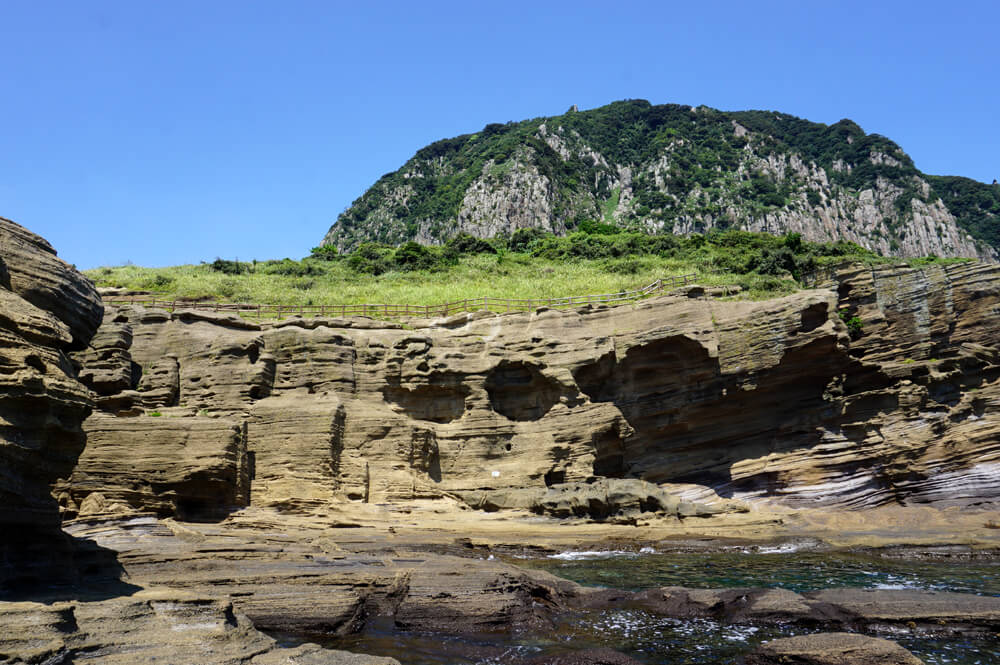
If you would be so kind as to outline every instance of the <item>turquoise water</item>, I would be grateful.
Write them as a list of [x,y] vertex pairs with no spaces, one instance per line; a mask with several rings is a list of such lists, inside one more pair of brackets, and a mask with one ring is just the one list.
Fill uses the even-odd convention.
[[[707,553],[568,553],[557,558],[512,560],[519,565],[546,570],[579,583],[635,590],[671,585],[706,588],[751,586],[780,587],[799,592],[835,587],[932,589],[1000,596],[1000,561],[921,561],[888,559],[870,555],[799,552],[769,553],[728,551]],[[391,625],[375,625],[360,635],[330,640],[311,638],[330,647],[393,657],[406,665],[514,665],[541,656],[550,656],[585,648],[610,647],[650,665],[704,665],[720,663],[737,664],[762,641],[813,631],[799,627],[732,625],[709,620],[679,620],[655,616],[638,610],[619,610],[578,614],[564,618],[561,624],[543,638],[510,636],[452,637],[395,631]],[[1000,665],[1000,640],[956,637],[924,637],[899,634],[885,636],[903,645],[929,665]]]

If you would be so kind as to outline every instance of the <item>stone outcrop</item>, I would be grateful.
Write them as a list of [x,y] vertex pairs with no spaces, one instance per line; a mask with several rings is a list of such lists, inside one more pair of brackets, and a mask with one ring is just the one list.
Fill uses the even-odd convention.
[[67,327],[71,336],[70,349],[84,349],[102,320],[103,304],[93,284],[73,267],[57,257],[56,252],[46,240],[10,220],[0,217],[0,279],[0,286],[15,293],[32,305],[53,315]]
[[601,591],[584,592],[581,602],[585,606],[602,609],[609,607],[639,607],[659,615],[680,618],[713,618],[735,623],[791,624],[838,626],[843,629],[867,631],[908,629],[931,633],[956,633],[990,635],[1000,626],[1000,600],[996,597],[917,590],[830,589],[799,594],[787,590],[772,588],[691,589],[679,587],[666,587],[639,592]]
[[[805,593],[763,588],[703,589],[668,587],[633,592],[580,586],[547,573],[519,568],[483,555],[468,543],[455,543],[454,552],[464,550],[465,557],[433,552],[426,546],[364,524],[336,524],[337,513],[298,519],[283,511],[251,508],[221,523],[186,523],[132,516],[82,518],[67,524],[70,532],[118,552],[131,582],[147,588],[127,598],[113,599],[87,609],[95,621],[104,614],[107,628],[78,620],[79,631],[93,635],[60,636],[70,646],[89,639],[118,644],[125,642],[113,617],[134,615],[151,626],[150,649],[162,643],[158,626],[171,617],[150,614],[201,615],[202,633],[177,636],[181,650],[203,638],[207,644],[234,638],[234,647],[259,640],[252,632],[235,639],[244,615],[257,629],[304,635],[323,634],[327,639],[346,638],[371,630],[384,637],[394,631],[445,636],[550,635],[568,613],[634,610],[677,619],[708,619],[729,624],[782,626],[793,632],[823,625],[833,630],[873,633],[905,631],[914,634],[988,636],[1000,631],[1000,598],[934,591],[837,589]],[[22,643],[37,635],[46,622],[37,622],[20,633]],[[166,608],[146,602],[150,598],[174,599]],[[416,515],[413,529],[428,531],[422,516]],[[400,527],[406,513],[398,513],[390,523]],[[68,621],[64,633],[76,631]],[[441,550],[441,533],[434,535]]]
[[0,593],[39,584],[42,579],[53,583],[73,576],[68,543],[61,531],[59,513],[49,489],[55,479],[69,476],[86,441],[81,425],[92,410],[91,393],[78,381],[66,351],[86,345],[101,321],[102,304],[89,281],[55,256],[51,247],[42,239],[14,223],[0,217],[0,335]]
[[236,612],[229,601],[175,590],[156,589],[140,591],[132,595],[103,601],[42,603],[26,602],[0,604],[0,659],[9,664],[48,663],[98,663],[109,665],[140,665],[162,663],[197,663],[207,665],[400,665],[396,660],[323,649],[311,644],[293,648],[278,648],[275,640],[256,630],[246,617]]
[[523,509],[557,518],[586,518],[603,521],[633,522],[638,518],[654,515],[678,518],[704,516],[747,509],[738,505],[708,505],[682,500],[656,484],[636,479],[603,478],[592,482],[564,483],[553,484],[546,488],[516,489],[460,493],[461,498],[472,507],[489,511],[508,509]]
[[821,633],[774,640],[762,646],[753,654],[746,658],[747,665],[923,665],[922,661],[902,647],[888,640],[851,633]]
[[168,411],[166,415],[118,418],[99,413],[87,421],[87,446],[68,480],[56,482],[53,492],[59,497],[66,516],[75,516],[86,499],[94,493],[100,493],[103,501],[135,507],[161,515],[192,519],[221,518],[231,509],[249,504],[250,469],[245,443],[245,422],[239,419],[190,416],[176,418]]
[[[452,497],[484,510],[521,509],[554,515],[616,520],[644,513],[686,517],[763,501],[793,506],[994,505],[1000,490],[997,405],[1000,373],[1000,272],[995,266],[971,263],[924,267],[843,268],[818,289],[764,302],[726,301],[706,297],[666,296],[632,306],[409,321],[406,326],[368,320],[296,319],[260,324],[231,317],[128,307],[109,312],[93,347],[76,356],[105,413],[86,422],[94,438],[77,475],[59,489],[79,505],[92,490],[128,501],[134,509],[163,513],[167,505],[213,500],[310,512],[343,501],[378,503]],[[195,430],[216,441],[180,456],[159,479],[140,463],[125,484],[161,488],[152,493],[100,488],[101,482],[82,482],[90,459],[108,459],[124,451],[147,456],[146,444],[134,436],[140,423],[182,447]],[[700,507],[669,499],[673,487],[686,487],[685,496],[710,496],[738,502]],[[237,484],[227,492],[204,493],[194,477],[226,478]],[[219,417],[218,428],[193,428],[188,418]],[[126,417],[153,410],[165,413],[160,419]],[[851,332],[843,322],[855,316],[863,325]],[[238,443],[230,433],[243,427]]]

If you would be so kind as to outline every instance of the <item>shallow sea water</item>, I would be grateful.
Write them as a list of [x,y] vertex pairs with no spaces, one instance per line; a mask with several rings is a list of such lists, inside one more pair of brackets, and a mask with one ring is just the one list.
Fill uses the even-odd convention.
[[[1000,596],[1000,561],[921,561],[888,559],[870,555],[784,551],[765,552],[736,550],[706,553],[656,553],[647,549],[642,552],[570,552],[542,559],[515,559],[517,565],[542,569],[583,584],[636,590],[671,585],[706,588],[751,586],[780,587],[799,592],[835,587],[928,589]],[[329,647],[395,657],[405,665],[509,665],[535,656],[552,655],[585,648],[610,647],[651,665],[737,664],[761,642],[813,631],[798,627],[729,625],[709,620],[681,620],[659,617],[635,609],[586,613],[570,616],[544,639],[491,636],[453,638],[395,631],[388,625],[375,626],[360,635],[332,640],[310,638]],[[911,650],[929,665],[1000,665],[1000,640],[956,637],[931,638],[900,633],[886,636]]]
[[650,552],[568,552],[546,558],[518,560],[518,565],[543,569],[581,584],[635,590],[667,586],[682,586],[702,588],[749,587],[777,587],[799,592],[838,587],[896,589],[923,589],[1000,596],[1000,561],[928,560],[907,560],[886,558],[870,554],[801,552],[776,548],[773,552],[748,551],[739,549],[717,552],[658,553]]

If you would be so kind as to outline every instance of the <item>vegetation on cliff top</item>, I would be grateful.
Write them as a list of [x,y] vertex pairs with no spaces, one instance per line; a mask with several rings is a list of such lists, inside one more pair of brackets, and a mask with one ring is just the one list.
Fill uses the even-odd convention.
[[218,259],[211,263],[167,268],[144,268],[130,265],[94,269],[86,274],[99,285],[151,291],[168,300],[187,299],[298,305],[377,303],[404,304],[430,304],[486,296],[502,298],[549,298],[633,290],[665,276],[696,273],[698,282],[705,285],[741,285],[745,297],[764,298],[797,290],[799,280],[818,267],[850,261],[882,262],[889,261],[850,243],[808,243],[796,234],[776,236],[731,230],[681,237],[624,232],[608,225],[590,222],[566,238],[532,229],[522,229],[510,236],[483,240],[460,234],[441,247],[408,243],[398,247],[368,243],[345,255],[330,246],[315,248],[311,256],[298,261],[289,259],[246,262]]
[[[858,230],[868,247],[887,240],[890,251],[906,238],[915,199],[930,205],[940,199],[972,238],[1000,249],[1000,190],[969,179],[924,176],[899,146],[884,136],[867,133],[846,118],[830,126],[771,111],[724,112],[709,108],[629,100],[582,112],[572,111],[560,116],[488,125],[480,132],[438,141],[421,149],[400,169],[384,176],[341,214],[323,241],[349,250],[366,241],[398,244],[421,237],[439,243],[485,218],[500,227],[510,223],[494,196],[507,185],[524,188],[524,182],[510,179],[512,169],[526,178],[544,178],[548,209],[535,211],[532,223],[570,232],[585,220],[613,221],[626,228],[658,229],[666,232],[734,228],[782,211],[815,217],[815,211],[853,205],[862,190],[880,188],[893,203],[880,213],[879,227]],[[809,173],[772,162],[774,157],[802,159],[807,172],[813,163],[823,174]],[[488,191],[476,193],[470,188],[474,183]],[[518,205],[530,207],[531,202],[523,198]],[[629,195],[622,200],[623,185]]]

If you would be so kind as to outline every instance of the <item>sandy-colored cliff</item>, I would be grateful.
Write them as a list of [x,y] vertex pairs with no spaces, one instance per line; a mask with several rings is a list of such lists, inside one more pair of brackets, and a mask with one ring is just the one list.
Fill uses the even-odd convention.
[[[973,505],[994,503],[1000,493],[998,400],[1000,396],[1000,269],[972,263],[924,268],[844,268],[819,288],[767,302],[741,302],[708,298],[697,288],[632,306],[500,315],[480,313],[447,320],[388,323],[369,320],[297,319],[260,324],[212,315],[127,308],[108,311],[91,348],[75,355],[102,408],[85,423],[91,441],[74,473],[56,489],[69,516],[77,514],[91,492],[127,508],[180,516],[217,515],[234,506],[255,505],[303,512],[342,502],[377,503],[449,497],[483,509],[526,508],[542,513],[610,518],[619,512],[705,513],[764,501],[792,506]],[[840,311],[864,324],[853,340]]]
[[0,218],[0,593],[14,587],[32,586],[55,577],[72,578],[68,541],[60,530],[59,510],[49,492],[52,481],[70,474],[86,440],[81,424],[92,410],[91,392],[77,380],[67,353],[72,348],[85,348],[101,320],[103,306],[93,284],[62,260],[45,240],[9,220]]

